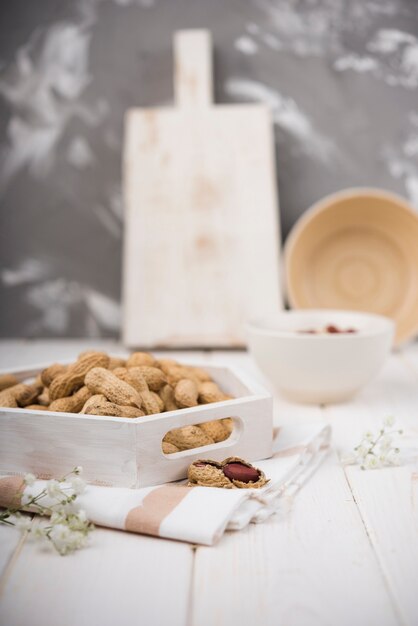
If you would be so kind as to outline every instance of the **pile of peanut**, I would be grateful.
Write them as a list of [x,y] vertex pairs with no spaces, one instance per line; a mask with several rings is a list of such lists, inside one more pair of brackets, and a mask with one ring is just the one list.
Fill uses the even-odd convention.
[[[211,378],[207,372],[201,368],[183,365],[174,360],[166,359],[157,360],[152,354],[144,352],[134,352],[127,359],[112,357],[103,352],[89,351],[80,354],[76,362],[69,365],[53,364],[44,369],[31,384],[20,383],[13,374],[0,375],[0,407],[23,408],[34,410],[132,418],[161,413],[230,399]],[[224,441],[232,433],[233,423],[231,417],[195,425],[182,427],[168,432],[162,442],[163,453],[167,454]]]

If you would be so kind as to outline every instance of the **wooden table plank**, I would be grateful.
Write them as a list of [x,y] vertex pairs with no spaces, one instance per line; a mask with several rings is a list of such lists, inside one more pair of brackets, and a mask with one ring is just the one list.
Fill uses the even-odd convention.
[[26,542],[4,587],[0,605],[0,623],[10,626],[75,626],[91,626],[97,624],[101,626],[130,626],[158,624],[169,624],[173,626],[184,626],[187,621],[192,572],[193,551],[190,545],[97,528],[92,535],[91,546],[69,556],[61,557],[47,549],[42,549],[36,542]]
[[17,529],[0,523],[0,589],[2,588],[5,578],[12,567],[20,551],[25,538]]
[[418,622],[417,584],[418,572],[418,469],[409,466],[375,471],[362,471],[357,467],[347,468],[347,476],[369,536],[386,579],[389,588],[394,598],[404,625],[415,626]]
[[284,521],[277,518],[239,533],[229,533],[216,548],[197,548],[193,594],[194,602],[191,622],[195,626],[226,626],[235,623],[245,626],[260,624],[264,626],[369,625],[387,626],[399,623],[377,562],[346,480],[335,455],[331,454],[316,474],[296,497],[291,512]]
[[[396,468],[387,468],[379,470],[363,471],[358,467],[347,466],[346,471],[347,479],[388,587],[403,624],[416,625],[418,616],[416,594],[416,581],[418,577],[418,524],[417,503],[418,493],[416,464]],[[404,428],[404,434],[399,440],[399,446],[416,447],[418,442],[417,414],[418,408],[418,376],[407,362],[414,354],[395,353],[388,360],[380,376],[371,382],[350,404],[326,407],[325,413],[334,430],[334,438],[342,455],[359,442],[365,430],[379,431],[384,416],[393,415],[396,419],[396,427]]]
[[[221,625],[234,620],[244,625],[257,623],[292,626],[320,624],[399,624],[397,607],[387,589],[385,578],[365,530],[363,521],[335,453],[326,462],[296,497],[291,515],[284,521],[274,520],[239,534],[229,534],[217,548],[197,548],[193,597],[200,600],[193,605],[193,625],[204,626],[213,620]],[[322,408],[288,402],[267,383],[248,356],[242,353],[216,352],[211,358],[226,365],[234,365],[242,368],[269,387],[274,396],[275,425],[327,421],[334,427],[336,417]],[[351,414],[349,410],[343,421],[350,427]],[[364,430],[364,419],[360,411],[358,423]],[[393,365],[385,376],[393,376]]]

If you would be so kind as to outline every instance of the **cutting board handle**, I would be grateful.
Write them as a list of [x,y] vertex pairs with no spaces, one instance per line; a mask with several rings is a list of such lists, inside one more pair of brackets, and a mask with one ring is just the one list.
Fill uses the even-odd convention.
[[195,108],[208,106],[213,102],[212,40],[211,33],[207,30],[185,30],[176,32],[174,36],[174,88],[175,100],[178,107],[191,107]]

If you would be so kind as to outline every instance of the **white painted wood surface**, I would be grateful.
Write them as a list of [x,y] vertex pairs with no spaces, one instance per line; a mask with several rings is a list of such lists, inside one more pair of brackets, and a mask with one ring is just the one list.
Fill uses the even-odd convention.
[[217,553],[205,548],[199,548],[196,555],[194,582],[194,597],[200,599],[194,606],[192,623],[201,626],[240,624],[285,625],[309,626],[326,624],[344,626],[356,624],[387,626],[397,624],[395,610],[385,588],[385,583],[375,559],[360,516],[344,474],[334,454],[329,456],[315,478],[306,485],[298,495],[286,520],[275,519],[250,529],[244,533],[231,535],[225,538],[222,553],[222,568]]
[[376,554],[387,585],[398,602],[400,616],[404,624],[418,624],[417,572],[418,556],[418,468],[401,467],[392,469],[365,473],[357,468],[348,468],[347,474],[351,489],[360,511],[369,537]]
[[[102,529],[95,531],[91,547],[65,558],[40,550],[39,546],[26,541],[18,547],[18,533],[0,527],[0,623],[12,626],[31,624],[35,626],[114,624],[121,626],[170,624],[188,626],[222,625],[227,624],[281,626],[351,625],[362,626],[416,626],[418,619],[416,584],[418,577],[418,466],[416,461],[399,468],[363,472],[354,467],[343,467],[337,457],[355,443],[365,429],[376,429],[387,414],[393,413],[405,430],[404,442],[416,446],[418,431],[418,345],[413,345],[403,352],[392,355],[379,377],[348,404],[323,407],[299,406],[275,396],[275,424],[303,421],[325,421],[333,425],[335,450],[291,504],[285,519],[276,518],[238,533],[228,533],[217,546],[192,548],[183,544]],[[0,347],[0,367],[22,365],[31,362],[56,358],[57,352],[66,352],[64,358],[72,358],[88,344],[1,342]],[[256,378],[261,378],[245,353],[225,352],[198,356],[221,365],[239,365]],[[114,351],[119,351],[107,343],[93,342]]]
[[130,346],[188,347],[205,346],[235,346],[243,344],[243,322],[267,310],[277,310],[281,305],[280,291],[278,202],[274,169],[273,133],[269,110],[263,105],[212,105],[212,71],[210,34],[206,31],[186,31],[175,34],[175,86],[176,106],[172,108],[130,109],[126,119],[124,159],[125,234],[124,251],[124,342]]
[[6,626],[58,626],[111,626],[129,624],[184,626],[187,618],[192,571],[193,551],[189,545],[163,540],[157,544],[154,540],[146,537],[136,537],[123,532],[96,529],[90,550],[81,551],[74,557],[67,558],[56,556],[47,550],[40,550],[36,543],[27,542],[8,577],[1,599],[0,610],[0,623]]

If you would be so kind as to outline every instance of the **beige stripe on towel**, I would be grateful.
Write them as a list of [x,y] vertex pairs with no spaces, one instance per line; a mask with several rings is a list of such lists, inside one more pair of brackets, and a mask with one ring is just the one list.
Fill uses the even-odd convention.
[[0,478],[0,507],[9,508],[18,508],[21,502],[21,498],[24,488],[24,482],[21,476],[9,476]]
[[134,532],[152,535],[159,535],[159,529],[162,522],[189,493],[189,488],[182,486],[162,486],[151,491],[144,499],[141,505],[130,510],[125,521],[125,529],[129,531]]

